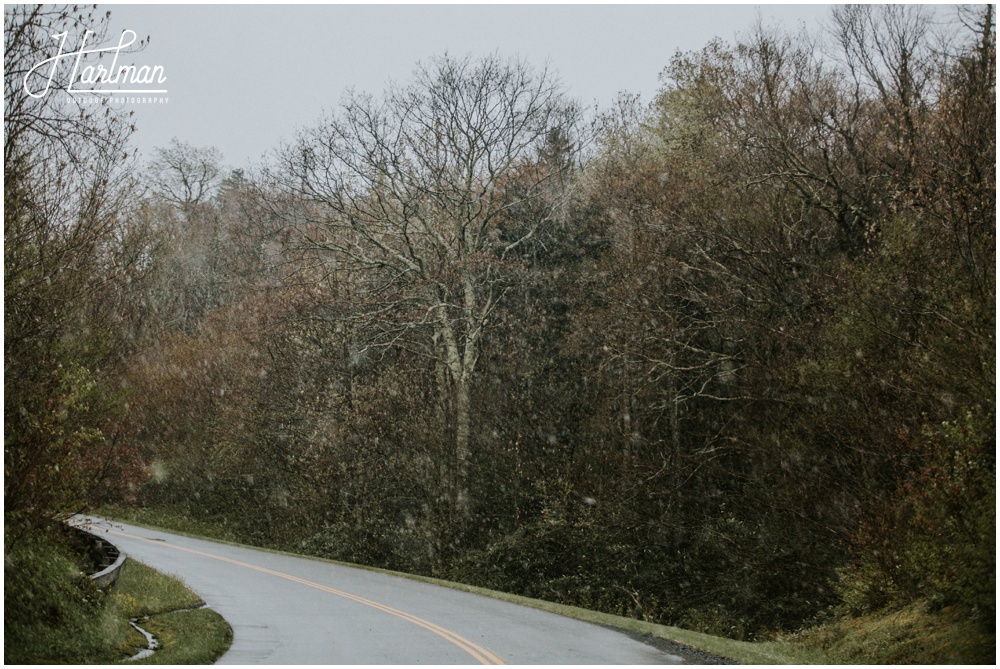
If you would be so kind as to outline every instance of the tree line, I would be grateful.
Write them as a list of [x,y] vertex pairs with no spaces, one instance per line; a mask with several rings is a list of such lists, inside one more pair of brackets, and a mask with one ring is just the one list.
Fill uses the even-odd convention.
[[62,514],[108,502],[132,504],[222,527],[242,541],[436,576],[740,638],[800,627],[833,612],[861,613],[919,599],[962,608],[991,631],[995,620],[995,19],[992,6],[956,9],[943,40],[934,17],[919,6],[837,6],[823,41],[756,26],[738,40],[674,56],[651,103],[626,95],[590,118],[549,72],[512,57],[433,57],[380,96],[351,92],[337,109],[275,150],[254,174],[227,170],[218,152],[176,140],[144,164],[129,158],[130,117],[101,109],[79,117],[24,94],[17,77],[52,48],[43,37],[53,25],[80,31],[103,20],[47,8],[5,10],[5,538]]

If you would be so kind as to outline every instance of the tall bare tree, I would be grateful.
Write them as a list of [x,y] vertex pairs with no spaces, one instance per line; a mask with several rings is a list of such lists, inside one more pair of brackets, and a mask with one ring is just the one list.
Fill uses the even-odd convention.
[[155,187],[155,195],[164,200],[184,210],[191,206],[207,201],[213,196],[224,176],[222,155],[215,147],[195,147],[174,137],[169,146],[156,149],[154,158],[149,165],[149,177]]
[[[467,485],[471,435],[471,390],[486,327],[502,293],[498,281],[506,260],[558,211],[559,200],[550,193],[569,163],[554,165],[540,159],[543,146],[554,133],[573,138],[580,110],[565,98],[555,77],[548,70],[536,71],[523,62],[491,56],[478,60],[442,56],[418,67],[411,85],[390,87],[382,99],[359,93],[349,94],[339,113],[300,135],[281,155],[280,182],[310,205],[304,210],[305,244],[339,267],[360,269],[373,278],[368,293],[393,293],[397,299],[380,313],[380,335],[372,345],[407,342],[438,360],[442,367],[442,397],[451,417],[454,433],[451,500],[462,513],[469,505]],[[500,224],[516,208],[545,201],[546,205],[514,238],[501,234]]]

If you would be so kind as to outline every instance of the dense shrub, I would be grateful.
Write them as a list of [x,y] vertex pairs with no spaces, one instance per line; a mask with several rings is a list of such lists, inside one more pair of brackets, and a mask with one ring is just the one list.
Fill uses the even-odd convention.
[[995,509],[996,492],[995,439],[992,435],[993,418],[968,412],[964,420],[926,427],[913,443],[914,456],[924,463],[878,513],[871,514],[854,539],[855,562],[841,584],[845,608],[856,613],[924,598],[936,607],[957,606],[990,631],[995,625],[996,524]]

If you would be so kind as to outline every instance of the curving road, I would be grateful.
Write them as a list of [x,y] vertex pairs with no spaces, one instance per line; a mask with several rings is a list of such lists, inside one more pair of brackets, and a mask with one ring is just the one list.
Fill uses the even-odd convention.
[[682,659],[603,627],[522,606],[391,575],[207,541],[91,518],[88,523],[131,556],[164,572],[178,575],[234,628],[233,647],[218,661],[223,664],[678,664]]

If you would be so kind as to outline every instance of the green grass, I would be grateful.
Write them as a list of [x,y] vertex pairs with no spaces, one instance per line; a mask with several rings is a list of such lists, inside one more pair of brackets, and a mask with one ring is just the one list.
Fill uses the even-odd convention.
[[113,594],[127,603],[129,617],[149,616],[179,609],[199,606],[204,603],[195,593],[190,590],[177,578],[162,574],[144,564],[129,558],[119,579],[112,587]]
[[[260,550],[405,577],[410,579],[464,591],[633,632],[652,635],[746,664],[942,664],[946,663],[995,664],[995,635],[983,634],[982,629],[955,610],[932,612],[921,602],[899,610],[882,612],[861,617],[840,619],[794,634],[780,635],[769,641],[744,642],[683,629],[443,580],[271,549],[254,547]],[[144,526],[173,531],[183,535],[235,545],[244,545],[231,540],[231,534],[219,528],[172,517],[168,514],[133,510],[124,515],[117,509],[102,509],[100,515]],[[197,527],[199,531],[184,530],[182,526]]]
[[149,657],[129,664],[212,664],[231,646],[232,636],[231,628],[221,616],[209,609],[196,610],[176,611],[155,616],[142,624],[144,629],[154,634],[162,646]]
[[16,536],[10,536],[5,526],[4,621],[4,663],[10,664],[111,663],[122,657],[115,648],[129,637],[131,630],[127,618],[114,602],[85,576],[73,548],[60,536],[59,527],[42,528]]
[[130,626],[129,618],[153,615],[143,627],[156,634],[162,648],[140,663],[181,664],[214,662],[231,644],[231,631],[228,624],[216,613],[207,609],[184,610],[203,602],[178,579],[160,573],[134,560],[128,560],[120,578],[106,591],[99,589],[81,570],[82,561],[71,544],[65,541],[58,526],[11,537],[5,527],[4,632],[4,664],[109,664],[128,661],[138,648],[145,648],[145,638]]
[[[117,605],[129,618],[148,617],[139,624],[157,638],[161,647],[150,656],[130,663],[145,664],[211,664],[229,648],[232,640],[231,628],[220,615],[208,609],[191,609],[203,604],[202,600],[175,577],[162,574],[135,560],[129,560],[121,576],[112,588],[111,595]],[[118,648],[129,657],[145,646],[145,639],[133,629],[128,642],[124,647],[120,643]]]

